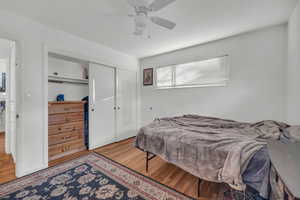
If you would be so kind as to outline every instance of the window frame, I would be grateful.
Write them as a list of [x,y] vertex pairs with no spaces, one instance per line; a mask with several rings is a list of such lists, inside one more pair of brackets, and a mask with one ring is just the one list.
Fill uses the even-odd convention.
[[[185,62],[186,63],[173,64],[161,66],[156,67],[154,71],[155,77],[155,88],[160,90],[161,89],[169,89],[188,88],[207,87],[223,87],[227,86],[229,79],[229,65],[228,63],[229,55],[222,55],[224,56],[212,57],[214,58],[203,59],[195,61]],[[220,58],[225,58],[225,66],[226,79],[224,82],[220,83],[202,84],[192,84],[176,85],[176,66],[190,63],[195,62],[199,62],[211,60],[216,59],[222,59]],[[170,86],[158,86],[157,83],[157,71],[159,68],[163,68],[165,67],[171,67],[172,77],[171,82],[172,80],[172,85]]]

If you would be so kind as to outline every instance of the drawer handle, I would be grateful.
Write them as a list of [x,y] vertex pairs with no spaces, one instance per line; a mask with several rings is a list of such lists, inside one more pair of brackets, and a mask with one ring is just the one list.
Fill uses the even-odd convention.
[[76,127],[73,127],[72,131],[76,131]]
[[63,146],[62,152],[64,152],[70,150],[70,146],[65,146],[64,148]]
[[63,129],[59,128],[57,129],[60,131]]

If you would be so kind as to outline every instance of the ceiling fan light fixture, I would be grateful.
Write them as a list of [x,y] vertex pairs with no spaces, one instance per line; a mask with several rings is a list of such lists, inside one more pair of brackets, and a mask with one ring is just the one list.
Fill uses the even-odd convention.
[[130,6],[131,5],[134,9],[136,14],[134,16],[135,31],[134,32],[135,35],[143,35],[147,28],[148,28],[149,22],[151,22],[157,25],[165,28],[171,30],[177,25],[173,22],[163,18],[155,16],[150,16],[148,15],[149,13],[158,11],[162,9],[172,3],[176,1],[177,0],[153,0],[151,4],[145,0],[127,0]]
[[139,36],[143,35],[144,31],[142,28],[140,28],[136,27],[134,33],[134,35]]
[[137,27],[141,28],[145,28],[147,25],[147,19],[146,15],[142,14],[140,14],[136,16],[135,19],[135,23]]

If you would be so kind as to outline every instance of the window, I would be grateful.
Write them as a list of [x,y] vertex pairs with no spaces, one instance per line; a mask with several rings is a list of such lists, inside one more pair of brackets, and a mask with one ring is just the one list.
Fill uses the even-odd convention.
[[218,86],[224,86],[228,80],[228,71],[226,62],[227,60],[227,56],[206,60],[176,65],[162,67],[156,68],[156,84],[157,88],[174,88],[185,87]]

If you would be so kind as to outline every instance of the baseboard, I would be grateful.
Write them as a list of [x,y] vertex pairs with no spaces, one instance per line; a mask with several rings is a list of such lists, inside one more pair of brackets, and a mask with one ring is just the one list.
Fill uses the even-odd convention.
[[16,177],[19,178],[24,176],[29,175],[38,171],[48,168],[48,164],[32,169],[28,170],[22,170],[17,168],[19,167],[16,167]]
[[118,142],[132,138],[136,137],[136,135],[129,135],[131,136],[126,135],[122,135],[118,137],[117,140]]
[[89,150],[93,150],[100,147],[110,144],[115,143],[113,142],[117,142],[115,140],[111,140],[111,141],[104,142],[100,144],[91,146],[89,146]]

